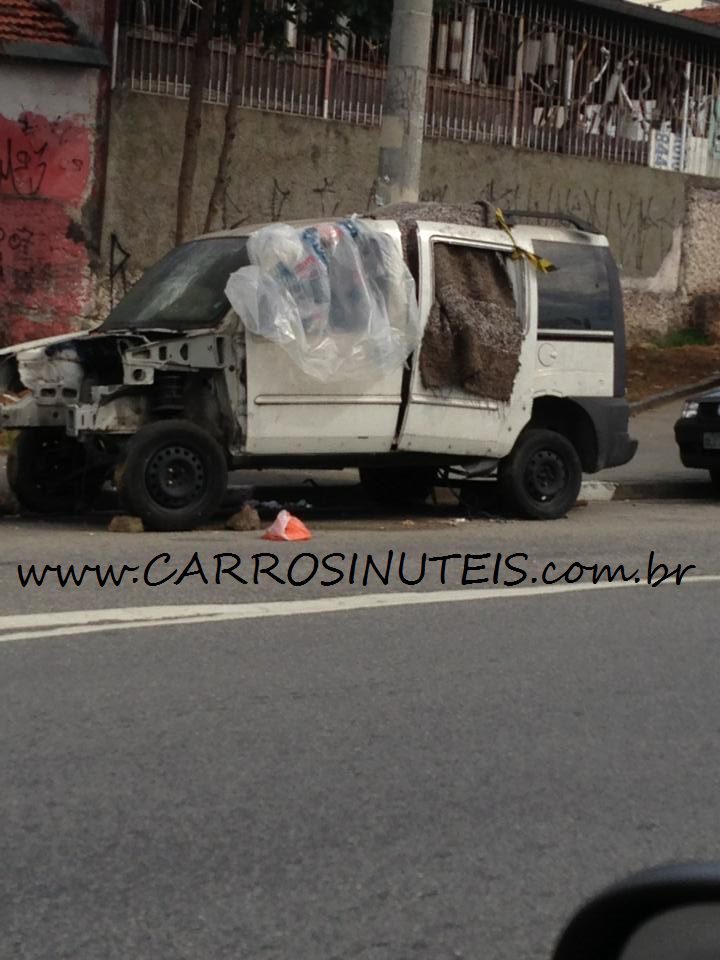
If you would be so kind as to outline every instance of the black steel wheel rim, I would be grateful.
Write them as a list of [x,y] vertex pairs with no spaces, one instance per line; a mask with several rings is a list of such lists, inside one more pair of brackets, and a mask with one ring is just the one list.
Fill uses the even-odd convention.
[[541,449],[532,455],[529,459],[525,473],[525,482],[526,488],[531,497],[538,502],[547,502],[552,500],[565,490],[568,480],[568,474],[566,466],[562,457],[554,451],[549,449]]
[[207,489],[207,474],[202,458],[191,448],[183,444],[169,444],[156,451],[149,461],[146,472],[146,482],[148,491],[153,500],[162,507],[169,509],[181,509],[201,500]]

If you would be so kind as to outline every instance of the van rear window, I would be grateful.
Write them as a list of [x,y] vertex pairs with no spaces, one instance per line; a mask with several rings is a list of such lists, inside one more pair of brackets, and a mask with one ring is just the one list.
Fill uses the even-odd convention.
[[608,248],[582,244],[534,241],[534,250],[540,255],[550,260],[557,269],[547,274],[538,273],[538,329],[592,331],[612,330],[614,325],[614,307],[611,293],[610,268],[612,262]]

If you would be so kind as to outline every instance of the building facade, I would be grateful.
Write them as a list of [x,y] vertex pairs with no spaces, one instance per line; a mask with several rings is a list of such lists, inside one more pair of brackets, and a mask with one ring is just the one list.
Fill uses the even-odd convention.
[[[458,0],[441,5],[432,30],[421,197],[461,202],[483,197],[508,206],[572,211],[607,232],[622,269],[633,328],[661,331],[686,320],[695,291],[720,291],[720,264],[704,256],[701,273],[682,264],[689,229],[714,223],[720,172],[720,27],[622,0]],[[184,0],[66,0],[61,7],[43,0],[6,0],[0,7],[0,343],[42,336],[94,321],[134,276],[172,246],[177,185],[198,7]],[[288,28],[283,52],[267,50],[260,35],[236,50],[219,20],[212,43],[194,202],[196,231],[203,226],[236,65],[240,64],[242,115],[221,217],[226,224],[365,211],[373,201],[388,38],[344,35],[322,40],[305,34],[302,20]]]
[[0,344],[50,335],[76,325],[91,302],[94,272],[99,256],[100,221],[105,163],[103,141],[107,115],[107,81],[108,65],[105,9],[91,0],[77,0],[67,5],[78,18],[77,22],[54,5],[23,0],[5,0],[0,9]]

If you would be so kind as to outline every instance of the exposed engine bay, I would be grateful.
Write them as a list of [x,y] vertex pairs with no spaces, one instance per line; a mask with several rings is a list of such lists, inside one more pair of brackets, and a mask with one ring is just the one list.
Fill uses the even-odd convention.
[[[148,419],[185,413],[208,428],[212,434],[228,438],[233,432],[227,381],[224,370],[228,336],[201,332],[194,337],[158,331],[155,335],[143,333],[80,334],[29,343],[0,351],[0,428],[51,427],[63,429],[68,436],[82,438],[85,433],[120,437],[135,433]],[[241,388],[237,376],[229,378],[235,393]]]

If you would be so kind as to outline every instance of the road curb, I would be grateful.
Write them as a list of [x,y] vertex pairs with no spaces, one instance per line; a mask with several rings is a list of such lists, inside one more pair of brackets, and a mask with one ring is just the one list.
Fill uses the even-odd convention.
[[587,502],[631,501],[636,500],[716,500],[711,484],[697,481],[686,482],[682,481],[626,481],[620,482],[598,481],[584,481],[578,499]]
[[710,483],[674,481],[660,482],[638,481],[634,482],[625,482],[617,484],[613,500],[717,500]]
[[588,502],[607,502],[615,499],[616,490],[619,485],[613,482],[590,480],[584,480],[577,499]]
[[669,403],[676,399],[680,399],[695,393],[699,393],[720,385],[720,370],[718,373],[699,381],[674,388],[628,404],[631,416],[649,409]]

